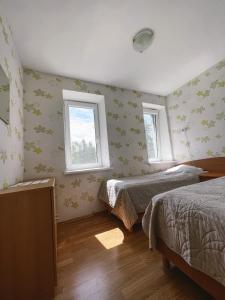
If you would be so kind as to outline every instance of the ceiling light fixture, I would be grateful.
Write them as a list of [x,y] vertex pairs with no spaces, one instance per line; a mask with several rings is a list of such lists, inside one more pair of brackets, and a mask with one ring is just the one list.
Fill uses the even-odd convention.
[[133,46],[135,50],[141,53],[147,49],[151,44],[153,40],[154,34],[153,30],[149,28],[146,28],[141,30],[137,33],[135,35],[133,38]]

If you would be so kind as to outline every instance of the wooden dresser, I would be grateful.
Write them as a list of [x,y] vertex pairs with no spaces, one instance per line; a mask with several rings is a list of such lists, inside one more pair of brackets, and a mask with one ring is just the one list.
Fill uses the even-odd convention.
[[0,210],[1,214],[0,221],[0,298],[6,300],[43,300],[52,299],[54,292],[54,287],[56,284],[56,235],[55,214],[54,189],[55,179],[42,179],[18,184],[0,192]]

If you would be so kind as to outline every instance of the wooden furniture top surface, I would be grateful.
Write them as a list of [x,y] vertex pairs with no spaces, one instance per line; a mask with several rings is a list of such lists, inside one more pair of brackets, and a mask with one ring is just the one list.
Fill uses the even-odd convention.
[[199,175],[200,178],[217,178],[225,176],[225,172],[218,172],[208,171],[204,173]]
[[185,162],[183,164],[191,165],[197,167],[204,169],[202,170],[218,173],[225,173],[225,157],[214,157],[212,158],[208,158],[204,159],[196,160]]
[[50,188],[54,187],[55,183],[55,178],[46,178],[42,179],[38,179],[32,180],[25,182],[18,183],[12,186],[10,186],[6,189],[2,190],[0,190],[0,195],[17,192],[21,192],[35,189]]

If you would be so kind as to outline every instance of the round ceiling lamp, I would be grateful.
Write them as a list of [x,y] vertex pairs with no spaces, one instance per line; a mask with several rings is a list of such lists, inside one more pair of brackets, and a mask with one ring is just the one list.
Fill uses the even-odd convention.
[[146,28],[141,30],[137,33],[136,33],[133,39],[133,46],[135,50],[141,53],[147,49],[151,44],[153,40],[154,34],[153,30],[149,28]]

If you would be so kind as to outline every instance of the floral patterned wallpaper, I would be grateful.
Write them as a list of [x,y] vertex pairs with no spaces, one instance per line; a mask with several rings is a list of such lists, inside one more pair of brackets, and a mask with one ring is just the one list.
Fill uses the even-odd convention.
[[10,185],[23,180],[23,172],[24,168],[23,159],[23,108],[23,71],[13,43],[12,35],[10,27],[7,24],[7,22],[1,11],[0,16],[0,64],[8,77],[10,82],[10,122],[8,126],[0,120],[0,189],[5,188]]
[[[171,94],[167,98],[139,92],[57,76],[42,73],[27,69],[23,70],[14,45],[11,30],[5,17],[0,13],[0,63],[10,81],[10,125],[5,125],[0,119],[0,189],[23,179],[23,171],[25,179],[55,176],[57,180],[56,193],[58,214],[60,221],[89,214],[103,209],[97,198],[97,191],[102,180],[111,177],[133,176],[153,172],[160,168],[167,167],[162,165],[148,165],[143,121],[142,102],[148,102],[167,106],[174,156],[176,160],[182,161],[217,156],[225,156],[225,60],[221,61],[216,65]],[[64,175],[65,165],[63,123],[63,106],[62,89],[69,89],[105,95],[110,157],[113,169],[109,171],[68,175]],[[24,104],[23,101],[23,75],[24,77]]]
[[[159,96],[121,89],[116,87],[85,82],[79,80],[50,75],[26,69],[24,71],[24,104],[25,126],[25,179],[55,176],[57,181],[56,193],[57,201],[57,208],[60,220],[64,220],[89,214],[102,209],[102,205],[97,201],[97,194],[100,183],[103,178],[129,176],[138,175],[153,172],[157,168],[147,164],[147,154],[144,129],[143,118],[142,102],[146,102],[165,105],[165,98]],[[98,94],[103,94],[105,98],[109,144],[110,158],[113,169],[109,171],[80,174],[64,175],[65,165],[63,121],[63,109],[62,90],[65,89],[88,92]]]
[[183,161],[218,156],[225,156],[225,60],[223,60],[186,84],[167,97],[167,104],[172,140],[174,154],[174,158],[179,161]]

